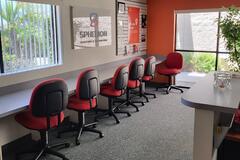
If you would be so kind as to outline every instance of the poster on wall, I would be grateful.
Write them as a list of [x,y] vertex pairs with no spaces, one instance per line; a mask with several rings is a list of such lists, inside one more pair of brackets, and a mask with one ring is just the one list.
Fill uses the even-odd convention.
[[72,32],[73,49],[80,49],[97,47],[108,46],[112,44],[112,34],[111,25],[112,27],[110,12],[102,9],[87,8],[77,7],[71,7],[72,30]]
[[132,7],[128,7],[128,18],[129,26],[128,24],[129,28],[129,44],[134,44],[139,43],[139,37],[140,31],[139,27],[140,29],[139,18],[140,8]]

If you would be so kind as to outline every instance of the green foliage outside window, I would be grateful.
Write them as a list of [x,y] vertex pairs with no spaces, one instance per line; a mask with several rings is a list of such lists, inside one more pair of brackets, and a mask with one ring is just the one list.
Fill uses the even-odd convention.
[[194,64],[194,70],[198,72],[202,72],[207,73],[211,71],[215,70],[215,55],[210,53],[197,53],[196,55],[195,53],[190,62],[193,64]]
[[240,71],[240,11],[238,8],[232,7],[228,9],[227,16],[223,18],[220,19],[220,23],[221,35],[224,39],[226,42],[226,47],[230,52],[230,61],[232,62],[230,66],[231,66],[231,70],[236,71]]
[[215,70],[215,54],[209,53],[200,53],[194,52],[196,53],[185,53],[183,54],[184,58],[184,69],[185,71],[194,72],[202,72],[207,73],[211,71]]
[[[184,64],[184,71],[189,72],[193,72],[208,73],[215,70],[216,53],[215,55],[215,53],[199,52],[185,52],[184,54],[183,52]],[[218,70],[224,71],[228,71],[229,70],[229,66],[231,63],[229,59],[228,58],[224,58],[219,55],[218,62]]]
[[[0,18],[3,22],[1,25],[0,23],[2,48],[4,67],[6,73],[27,68],[30,66],[39,66],[39,59],[48,55],[48,60],[51,65],[54,61],[51,42],[52,40],[50,35],[51,31],[51,16],[44,12],[44,7],[40,4],[31,4],[23,2],[17,2],[7,1],[7,3],[1,6],[3,7],[0,13]],[[42,46],[49,46],[48,48]]]

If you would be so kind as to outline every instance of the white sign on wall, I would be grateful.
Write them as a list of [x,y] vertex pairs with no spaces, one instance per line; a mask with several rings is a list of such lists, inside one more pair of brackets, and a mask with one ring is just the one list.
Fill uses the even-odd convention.
[[97,12],[97,11],[93,9],[89,9],[87,12],[85,8],[85,12],[81,14],[82,13],[77,13],[75,12],[73,7],[72,13],[73,12],[72,22],[73,32],[73,48],[76,49],[80,49],[96,47],[108,46],[112,44],[112,32],[111,27],[112,25],[111,20],[111,16],[106,15],[106,13],[101,12]]

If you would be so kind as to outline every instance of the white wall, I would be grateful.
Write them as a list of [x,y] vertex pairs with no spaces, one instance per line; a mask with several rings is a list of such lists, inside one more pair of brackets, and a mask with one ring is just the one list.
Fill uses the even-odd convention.
[[[0,76],[0,87],[6,86],[18,83],[36,79],[58,74],[62,73],[76,70],[87,67],[106,63],[126,58],[129,57],[120,56],[116,56],[116,31],[115,20],[116,22],[115,15],[115,0],[26,0],[24,1],[39,2],[55,4],[59,5],[60,11],[61,31],[62,41],[62,45],[63,65],[55,67],[26,72],[9,75]],[[95,48],[86,49],[78,50],[73,50],[71,47],[71,37],[70,10],[70,6],[80,6],[94,8],[100,8],[109,10],[111,14],[112,18],[112,44],[111,46]]]

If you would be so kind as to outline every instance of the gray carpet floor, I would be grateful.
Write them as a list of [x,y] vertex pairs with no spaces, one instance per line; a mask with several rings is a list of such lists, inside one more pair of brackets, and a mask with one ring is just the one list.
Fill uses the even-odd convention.
[[[81,138],[81,142],[80,146],[74,146],[74,137],[72,133],[65,134],[61,139],[72,143],[70,148],[59,151],[64,154],[71,160],[192,160],[193,132],[194,110],[181,104],[181,94],[176,92],[172,92],[168,95],[162,94],[164,93],[154,91],[150,89],[157,94],[157,99],[151,99],[144,107],[140,107],[140,112],[135,112],[135,109],[131,108],[127,109],[132,113],[132,117],[128,117],[124,115],[118,115],[121,124],[115,124],[115,120],[112,118],[106,118],[101,120],[97,126],[98,129],[104,132],[105,137],[100,140],[95,133],[84,132]],[[45,159],[54,160],[58,159],[50,156]]]

